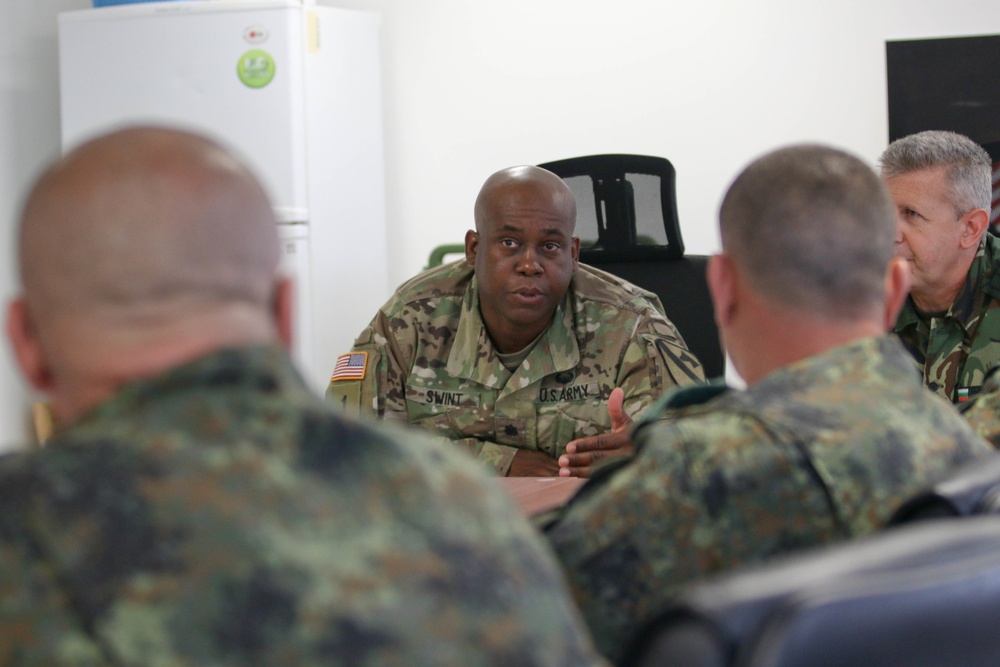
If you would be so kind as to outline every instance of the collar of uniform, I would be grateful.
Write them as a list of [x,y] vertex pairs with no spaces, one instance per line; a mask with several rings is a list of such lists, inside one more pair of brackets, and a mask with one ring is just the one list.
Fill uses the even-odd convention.
[[1000,239],[991,232],[986,232],[984,236],[982,264],[982,280],[984,285],[983,291],[993,298],[1000,298]]
[[137,381],[124,386],[111,398],[93,409],[73,425],[81,425],[96,420],[115,419],[119,416],[133,415],[148,405],[161,404],[165,397],[179,394],[193,388],[215,388],[239,387],[258,392],[297,392],[303,396],[312,395],[285,350],[278,346],[265,345],[245,348],[231,348],[218,351],[150,378]]
[[473,277],[465,293],[455,339],[448,357],[446,371],[454,377],[471,380],[492,388],[499,388],[505,385],[509,378],[519,377],[518,385],[525,386],[550,374],[573,369],[579,364],[580,352],[575,333],[572,307],[572,286],[567,292],[554,314],[553,321],[525,360],[512,376],[500,363],[497,353],[487,332],[479,308],[478,281]]
[[716,378],[703,383],[678,387],[664,394],[639,415],[634,426],[633,436],[640,429],[663,418],[668,411],[704,404],[730,390],[723,378]]
[[987,272],[992,268],[987,262],[986,241],[985,234],[971,265],[965,282],[958,296],[946,315],[959,321],[964,327],[970,321],[977,309],[977,303],[982,291]]
[[787,399],[789,387],[815,387],[830,384],[834,377],[838,379],[855,372],[863,373],[871,369],[882,377],[895,376],[899,381],[919,384],[920,378],[913,371],[911,358],[897,339],[891,336],[878,336],[858,339],[775,370],[745,390],[730,390],[720,378],[704,384],[681,387],[666,394],[644,411],[636,422],[636,430],[669,415],[670,411],[705,404],[723,395],[726,404],[735,405],[748,403],[755,404],[768,403],[771,396],[779,404]]
[[908,295],[904,302],[893,328],[893,333],[900,334],[919,325],[920,319],[912,300]]
[[786,402],[790,390],[822,387],[843,382],[852,376],[867,377],[876,376],[889,383],[919,385],[921,381],[920,375],[914,372],[912,359],[895,336],[874,336],[857,339],[776,370],[743,392],[734,392],[733,399],[738,403],[745,401],[759,406],[774,403],[780,405]]

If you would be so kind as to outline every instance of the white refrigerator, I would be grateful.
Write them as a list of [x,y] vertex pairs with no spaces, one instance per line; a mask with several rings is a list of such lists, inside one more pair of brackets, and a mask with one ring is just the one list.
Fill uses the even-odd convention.
[[167,124],[207,134],[240,153],[258,173],[273,202],[284,249],[284,269],[292,275],[296,284],[295,358],[311,387],[324,391],[337,356],[348,351],[354,339],[388,296],[378,15],[289,0],[183,0],[122,5],[62,13],[58,16],[62,139],[64,151],[91,136],[118,126],[139,123]]

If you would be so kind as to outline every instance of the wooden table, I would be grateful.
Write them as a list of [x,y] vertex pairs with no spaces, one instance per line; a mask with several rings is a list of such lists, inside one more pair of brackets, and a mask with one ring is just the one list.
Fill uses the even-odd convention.
[[582,478],[566,477],[504,477],[498,479],[513,498],[517,505],[524,515],[529,516],[549,510],[564,504],[587,479]]

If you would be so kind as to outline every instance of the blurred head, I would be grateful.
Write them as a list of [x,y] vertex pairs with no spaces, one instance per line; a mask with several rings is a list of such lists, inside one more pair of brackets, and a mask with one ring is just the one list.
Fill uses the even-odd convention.
[[903,294],[893,296],[887,313],[887,280],[894,249],[895,224],[892,205],[885,187],[874,172],[859,159],[838,149],[815,145],[800,145],[776,150],[752,162],[733,182],[723,200],[719,214],[723,254],[715,258],[709,275],[718,319],[728,351],[739,369],[739,356],[748,339],[763,333],[740,325],[759,314],[737,309],[733,289],[751,293],[758,303],[767,304],[769,313],[783,313],[789,322],[810,321],[824,323],[823,330],[853,330],[869,328],[883,332],[894,317],[905,292],[905,271],[898,261],[891,281]]
[[896,253],[909,263],[913,279],[912,293],[918,306],[927,311],[945,310],[950,306],[964,282],[984,232],[988,226],[992,195],[992,165],[987,151],[968,138],[952,132],[926,131],[899,139],[891,144],[880,157],[881,174],[889,189],[896,208],[897,222]]
[[28,195],[20,217],[17,255],[23,294],[9,306],[7,330],[23,373],[35,387],[52,394],[59,417],[70,420],[128,381],[159,372],[220,348],[289,340],[289,286],[276,277],[280,253],[273,211],[259,183],[245,166],[219,145],[191,133],[157,128],[130,128],[89,141],[60,159],[41,175]]
[[500,352],[517,352],[534,340],[549,326],[558,305],[566,293],[578,263],[579,239],[573,236],[576,214],[575,202],[571,192],[559,176],[535,166],[519,166],[500,171],[489,177],[482,187],[475,204],[476,231],[466,232],[466,261],[474,267],[479,290],[481,315],[492,339]]

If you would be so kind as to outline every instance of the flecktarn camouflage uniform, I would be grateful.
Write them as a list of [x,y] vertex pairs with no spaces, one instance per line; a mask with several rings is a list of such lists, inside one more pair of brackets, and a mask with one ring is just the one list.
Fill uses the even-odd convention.
[[631,633],[670,598],[682,583],[794,549],[864,534],[878,529],[902,501],[945,475],[957,465],[991,451],[953,408],[920,385],[910,359],[894,337],[863,339],[776,371],[744,392],[709,386],[682,389],[645,413],[635,433],[636,456],[598,471],[546,529],[600,650],[611,659],[618,659]]
[[990,369],[1000,366],[1000,239],[988,232],[971,266],[965,283],[955,302],[945,315],[920,317],[911,298],[907,299],[897,321],[894,330],[914,358],[924,378],[924,383],[932,390],[957,404],[977,395]]
[[281,350],[222,351],[157,378],[128,387],[43,449],[0,460],[0,664],[54,667],[108,665],[135,667],[361,665],[593,665],[591,649],[555,564],[538,537],[478,466],[447,446],[401,438],[387,427],[370,428],[338,415],[320,398],[310,394]]
[[462,260],[427,271],[401,286],[356,340],[352,353],[342,356],[326,394],[333,401],[368,414],[417,424],[438,435],[463,444],[502,476],[519,448],[539,450],[557,458],[572,439],[608,432],[611,426],[605,403],[613,387],[623,387],[626,412],[632,417],[671,387],[703,380],[703,369],[664,314],[657,296],[599,270],[580,265],[551,325],[513,374],[501,364],[479,313],[478,291],[472,268]]

